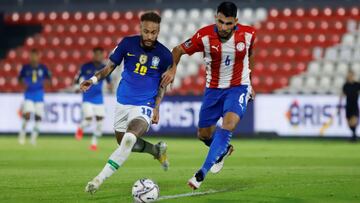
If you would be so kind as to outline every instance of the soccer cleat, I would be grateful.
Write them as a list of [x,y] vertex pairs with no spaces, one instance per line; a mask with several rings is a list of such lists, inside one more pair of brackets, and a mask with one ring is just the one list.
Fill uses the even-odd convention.
[[85,188],[85,192],[87,192],[91,194],[95,194],[96,192],[99,188],[102,183],[98,177],[95,177],[92,181],[88,182],[88,183]]
[[164,171],[167,171],[169,167],[169,161],[167,155],[167,144],[164,142],[160,141],[159,143],[154,146],[157,147],[159,152],[159,155],[157,159],[161,164]]
[[231,155],[234,150],[233,146],[231,145],[229,145],[227,149],[227,152],[222,155],[215,163],[210,169],[210,172],[216,174],[214,173],[219,173],[223,167],[225,158]]
[[89,149],[92,151],[97,151],[97,145],[91,144],[93,145],[90,145]]
[[190,188],[191,187],[194,191],[195,190],[199,188],[204,179],[204,175],[203,175],[202,171],[198,171],[193,177],[188,180],[188,184]]
[[75,135],[75,139],[77,140],[81,140],[83,137],[83,130],[80,128],[78,128]]

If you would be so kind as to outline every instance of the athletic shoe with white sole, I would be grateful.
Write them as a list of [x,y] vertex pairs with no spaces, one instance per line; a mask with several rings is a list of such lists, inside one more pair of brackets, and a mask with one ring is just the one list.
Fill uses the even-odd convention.
[[188,180],[188,185],[194,190],[198,189],[203,181],[204,180],[204,176],[201,170],[199,171],[195,174],[194,175],[193,177]]
[[95,194],[96,192],[99,188],[102,183],[102,181],[97,177],[95,177],[92,181],[88,182],[88,183],[85,188],[85,192],[87,192],[91,194]]
[[164,142],[160,141],[159,143],[154,146],[157,147],[158,151],[159,151],[159,155],[157,159],[161,164],[162,167],[164,171],[167,171],[169,167],[169,162],[167,154],[167,144]]
[[229,145],[227,149],[226,153],[223,154],[215,163],[210,169],[210,172],[215,174],[220,172],[224,165],[224,161],[226,157],[230,156],[234,150],[233,146],[231,145]]

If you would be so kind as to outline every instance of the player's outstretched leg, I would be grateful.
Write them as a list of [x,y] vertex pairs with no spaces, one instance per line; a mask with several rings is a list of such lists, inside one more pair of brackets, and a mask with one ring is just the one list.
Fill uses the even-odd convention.
[[163,170],[167,171],[169,166],[169,162],[167,154],[167,145],[165,142],[161,141],[156,144],[155,145],[141,138],[138,138],[132,150],[132,152],[148,153],[152,155],[153,157],[159,161],[163,169]]
[[100,119],[97,118],[96,123],[96,128],[93,134],[91,141],[90,150],[95,151],[96,151],[98,147],[97,148],[98,144],[98,137],[99,139],[102,135],[102,118]]
[[190,180],[189,178],[188,184],[191,188],[196,189],[198,189],[205,178],[205,177],[207,173],[213,165],[219,158],[221,155],[225,153],[229,145],[232,134],[231,131],[225,129],[219,128],[221,129],[217,129],[214,135],[214,139],[211,145],[206,159],[201,169],[195,173],[195,174]]
[[132,133],[130,132],[126,132],[123,137],[119,147],[115,150],[111,156],[110,156],[108,161],[103,169],[92,181],[88,182],[87,187],[86,185],[85,191],[91,193],[89,194],[94,194],[99,188],[102,183],[103,183],[105,179],[109,178],[124,162],[127,159],[131,152],[131,150],[136,142],[137,137]]
[[130,121],[130,122],[127,128],[127,132],[125,134],[118,132],[115,133],[119,143],[120,141],[119,146],[113,153],[110,157],[109,160],[103,169],[92,181],[88,182],[87,187],[86,185],[85,191],[91,193],[89,194],[94,194],[98,190],[100,186],[104,181],[106,179],[110,177],[127,159],[131,152],[136,142],[138,137],[144,134],[148,128],[149,124],[141,118],[137,118]]
[[[214,133],[216,128],[216,124],[212,126],[203,128],[199,128],[198,131],[198,137],[206,146],[210,147],[214,137]],[[225,158],[229,156],[230,156],[234,149],[235,148],[231,145],[229,145],[225,153],[220,156],[220,157],[211,168],[209,172],[216,173],[220,172],[223,167]]]

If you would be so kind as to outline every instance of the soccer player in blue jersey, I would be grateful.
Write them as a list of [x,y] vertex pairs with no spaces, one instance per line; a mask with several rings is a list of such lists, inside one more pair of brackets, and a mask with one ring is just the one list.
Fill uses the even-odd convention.
[[145,152],[151,154],[154,158],[159,160],[165,170],[167,169],[169,164],[166,153],[167,145],[163,142],[154,145],[142,139],[141,136],[148,130],[151,123],[157,123],[159,119],[159,106],[165,91],[166,86],[160,86],[161,75],[172,65],[172,56],[170,51],[157,40],[160,28],[161,17],[157,14],[153,12],[146,12],[141,17],[141,31],[140,36],[135,36],[125,37],[111,53],[110,59],[105,68],[98,72],[88,80],[81,83],[80,88],[84,91],[88,90],[91,86],[106,77],[124,60],[124,68],[121,80],[117,90],[117,103],[114,122],[114,129],[119,146],[111,155],[103,170],[91,181],[86,186],[85,191],[92,194],[96,192],[101,184],[115,172],[120,167],[121,167],[132,151],[135,152]]
[[[97,150],[97,142],[98,138],[102,136],[102,127],[103,119],[105,115],[105,111],[103,95],[103,90],[102,92],[103,84],[103,80],[95,84],[87,91],[82,93],[82,107],[83,119],[78,128],[76,132],[75,137],[77,140],[81,140],[83,136],[83,129],[90,126],[93,118],[95,115],[96,122],[96,126],[91,141],[90,150]],[[105,64],[103,63],[104,55],[104,51],[102,47],[97,47],[93,49],[93,61],[83,64],[76,78],[76,84],[89,79],[98,71],[105,67]],[[110,91],[112,90],[111,79],[109,76],[106,79],[108,85],[107,87]]]
[[31,144],[36,145],[36,140],[39,134],[39,127],[42,117],[44,113],[44,85],[45,81],[50,79],[50,74],[47,67],[44,65],[39,63],[40,56],[39,55],[39,51],[36,49],[32,49],[30,52],[30,63],[23,66],[20,72],[19,77],[19,81],[24,84],[25,88],[24,98],[25,100],[23,104],[22,109],[23,115],[21,129],[19,133],[18,139],[20,144],[25,144],[26,134],[26,126],[30,119],[31,114],[34,114],[35,122],[31,135],[30,142]]

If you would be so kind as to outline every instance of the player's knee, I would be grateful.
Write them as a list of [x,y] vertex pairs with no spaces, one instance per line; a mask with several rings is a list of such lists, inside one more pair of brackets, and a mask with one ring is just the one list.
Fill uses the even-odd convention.
[[134,119],[129,123],[127,131],[128,132],[132,133],[137,136],[140,136],[145,133],[148,128],[148,124],[144,119],[140,118],[135,118],[137,119]]
[[24,119],[28,121],[29,119],[30,121],[30,113],[25,113],[23,116]]
[[96,121],[102,121],[104,117],[100,116],[96,116]]
[[85,120],[89,122],[93,121],[92,120],[92,117],[85,117]]
[[42,116],[36,115],[35,116],[35,121],[41,121],[42,118],[40,117]]
[[224,121],[222,125],[222,128],[230,131],[234,131],[237,125],[237,123],[233,121]]

